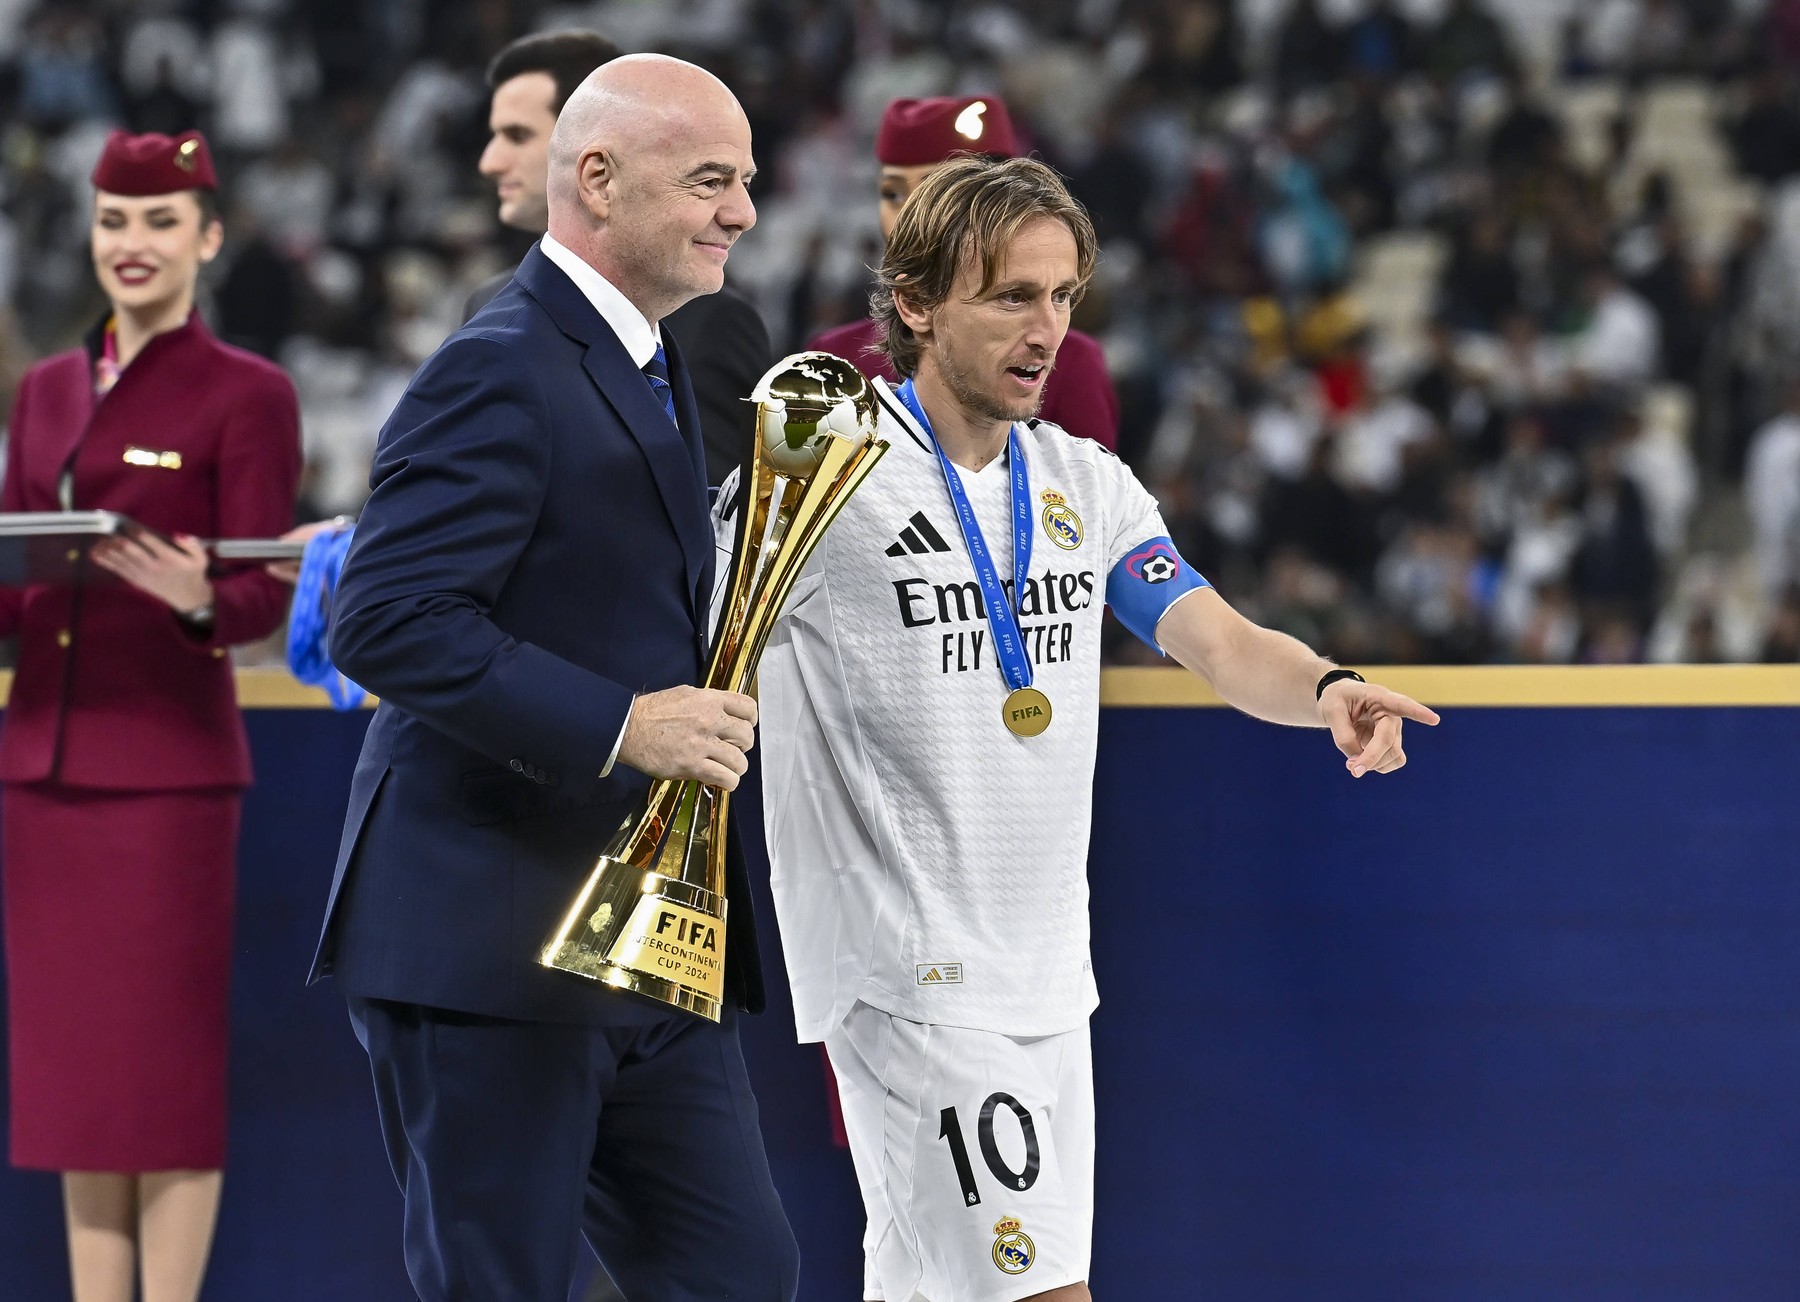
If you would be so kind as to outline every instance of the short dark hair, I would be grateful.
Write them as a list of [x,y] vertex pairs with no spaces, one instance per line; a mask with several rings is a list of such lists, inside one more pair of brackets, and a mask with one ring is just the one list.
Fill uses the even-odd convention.
[[595,69],[622,55],[624,51],[612,41],[596,32],[581,30],[566,30],[530,35],[511,42],[495,55],[486,70],[486,83],[491,91],[516,77],[532,73],[545,73],[552,77],[555,87],[552,111],[559,114],[571,95]]

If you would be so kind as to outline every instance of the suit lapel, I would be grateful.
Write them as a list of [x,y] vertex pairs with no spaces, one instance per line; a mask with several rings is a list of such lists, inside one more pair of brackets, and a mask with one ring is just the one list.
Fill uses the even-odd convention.
[[664,330],[663,341],[682,439],[689,453],[694,483],[700,486],[702,509],[706,516],[708,532],[705,562],[694,590],[695,611],[704,630],[710,606],[716,548],[711,532],[710,487],[705,458],[704,434],[694,393],[682,356],[671,334]]
[[[535,246],[526,255],[516,276],[565,334],[586,346],[582,365],[644,455],[683,552],[690,591],[698,591],[712,561],[713,550],[703,470],[698,469],[689,441],[676,429],[643,373],[635,366],[621,341],[571,280]],[[692,398],[684,377],[674,385],[678,414],[699,434]]]

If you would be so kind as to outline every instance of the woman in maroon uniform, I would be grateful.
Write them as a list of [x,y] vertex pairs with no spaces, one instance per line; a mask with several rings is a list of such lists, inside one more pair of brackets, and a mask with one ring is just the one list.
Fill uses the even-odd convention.
[[290,525],[301,457],[294,387],[276,365],[216,341],[192,308],[200,269],[221,247],[212,161],[203,138],[113,133],[96,168],[90,250],[112,310],[82,348],[49,358],[25,375],[12,413],[0,510],[117,510],[174,540],[111,541],[96,549],[90,582],[0,589],[0,634],[19,636],[18,666],[0,734],[0,833],[10,1038],[11,1157],[16,1166],[62,1172],[76,1302],[129,1302],[140,1279],[145,1302],[189,1302],[198,1295],[216,1215],[224,1154],[227,1008],[239,805],[252,774],[226,647],[266,635],[280,623],[288,592],[259,568],[215,577],[196,537],[274,536]]

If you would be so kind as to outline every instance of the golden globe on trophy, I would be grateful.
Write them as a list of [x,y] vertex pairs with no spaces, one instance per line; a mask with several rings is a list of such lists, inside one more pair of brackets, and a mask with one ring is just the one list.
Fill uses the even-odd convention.
[[[611,842],[539,957],[542,964],[718,1020],[723,999],[725,963],[725,818],[729,793],[698,781],[657,780]],[[875,401],[868,382],[851,364],[829,353],[803,352],[783,359],[764,376],[749,399],[757,403],[759,439],[738,496],[741,522],[734,577],[719,615],[709,668],[702,687],[746,692],[769,634],[796,579],[830,524],[888,447],[876,437]]]

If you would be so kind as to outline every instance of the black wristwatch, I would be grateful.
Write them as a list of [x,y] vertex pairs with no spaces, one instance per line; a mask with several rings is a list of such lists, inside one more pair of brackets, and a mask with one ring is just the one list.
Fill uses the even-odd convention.
[[1361,683],[1366,681],[1361,674],[1353,670],[1342,668],[1335,668],[1325,673],[1318,681],[1315,691],[1315,699],[1322,699],[1322,694],[1326,687],[1335,682],[1348,679]]

